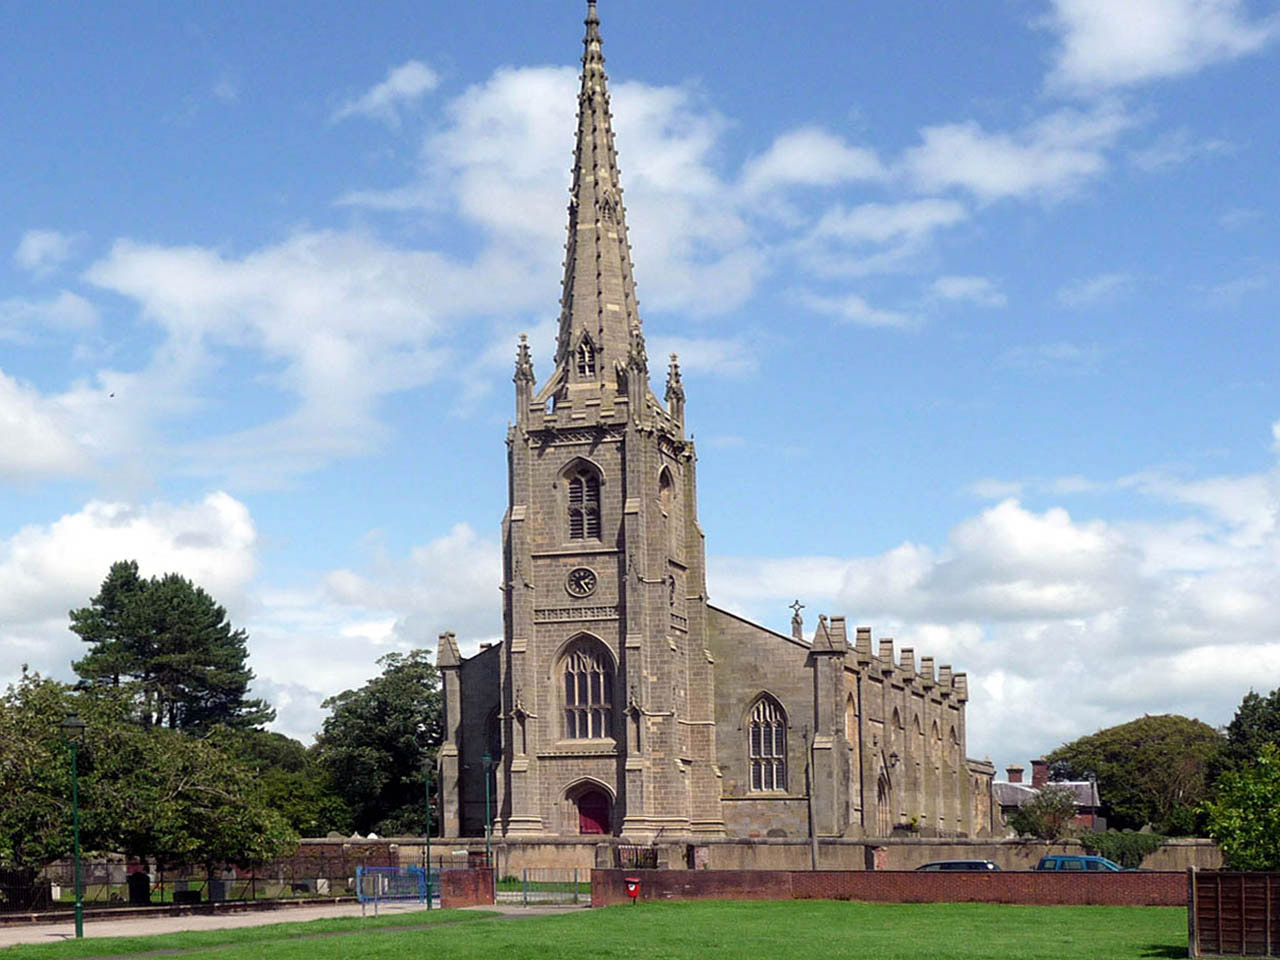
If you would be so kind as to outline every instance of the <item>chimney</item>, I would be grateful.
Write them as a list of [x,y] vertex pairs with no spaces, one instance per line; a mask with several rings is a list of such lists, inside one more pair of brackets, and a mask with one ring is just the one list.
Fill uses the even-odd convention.
[[1032,771],[1032,776],[1031,787],[1038,789],[1043,788],[1049,781],[1049,766],[1047,762],[1044,758],[1040,758],[1031,761]]
[[1019,764],[1012,764],[1007,767],[1007,779],[1010,784],[1021,784],[1023,781],[1023,774],[1024,768]]

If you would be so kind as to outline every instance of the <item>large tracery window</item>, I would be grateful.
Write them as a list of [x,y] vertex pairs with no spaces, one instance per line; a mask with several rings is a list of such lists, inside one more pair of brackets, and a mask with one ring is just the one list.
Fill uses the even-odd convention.
[[751,790],[786,790],[786,718],[781,706],[767,695],[758,701],[750,714],[748,742]]
[[594,644],[580,643],[571,649],[564,659],[563,671],[565,720],[565,736],[569,739],[597,739],[612,737],[612,698],[614,679],[612,662],[608,654]]
[[592,539],[599,539],[601,535],[600,502],[600,478],[591,468],[582,468],[568,478],[569,539],[573,540]]

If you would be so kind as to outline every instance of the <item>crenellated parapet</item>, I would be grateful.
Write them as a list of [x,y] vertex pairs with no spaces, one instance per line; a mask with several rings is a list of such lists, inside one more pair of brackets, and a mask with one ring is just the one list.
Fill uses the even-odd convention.
[[[897,684],[916,688],[935,697],[948,699],[957,703],[965,703],[968,699],[967,676],[964,672],[954,672],[950,664],[938,665],[935,672],[935,658],[927,655],[920,657],[918,667],[914,648],[903,647],[895,658],[894,638],[879,638],[873,646],[871,627],[856,627],[850,666],[856,664]],[[844,617],[820,615],[812,644],[815,650],[830,649],[838,627],[839,649],[849,649]]]

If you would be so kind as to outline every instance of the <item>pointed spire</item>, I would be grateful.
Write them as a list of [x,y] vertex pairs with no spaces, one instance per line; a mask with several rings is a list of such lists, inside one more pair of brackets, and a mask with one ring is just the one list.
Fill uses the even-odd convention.
[[535,379],[532,361],[527,339],[527,335],[522,333],[519,339],[513,381],[518,384],[528,383],[533,384]]
[[[640,325],[610,109],[610,102],[598,13],[594,2],[588,2],[579,101],[577,138],[572,182],[559,334],[552,382],[567,386],[603,384],[606,390],[617,389],[613,371],[631,364]],[[577,357],[584,340],[590,340],[589,357]],[[647,368],[642,390],[648,392]]]
[[665,398],[666,405],[669,413],[677,421],[682,422],[684,418],[685,395],[677,355],[674,351],[670,356]]

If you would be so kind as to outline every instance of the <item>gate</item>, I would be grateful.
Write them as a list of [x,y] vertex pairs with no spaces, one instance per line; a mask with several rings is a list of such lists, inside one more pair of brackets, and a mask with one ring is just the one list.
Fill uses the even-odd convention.
[[524,868],[519,876],[509,875],[502,877],[497,883],[496,902],[528,906],[555,904],[590,904],[590,871],[576,868]]

